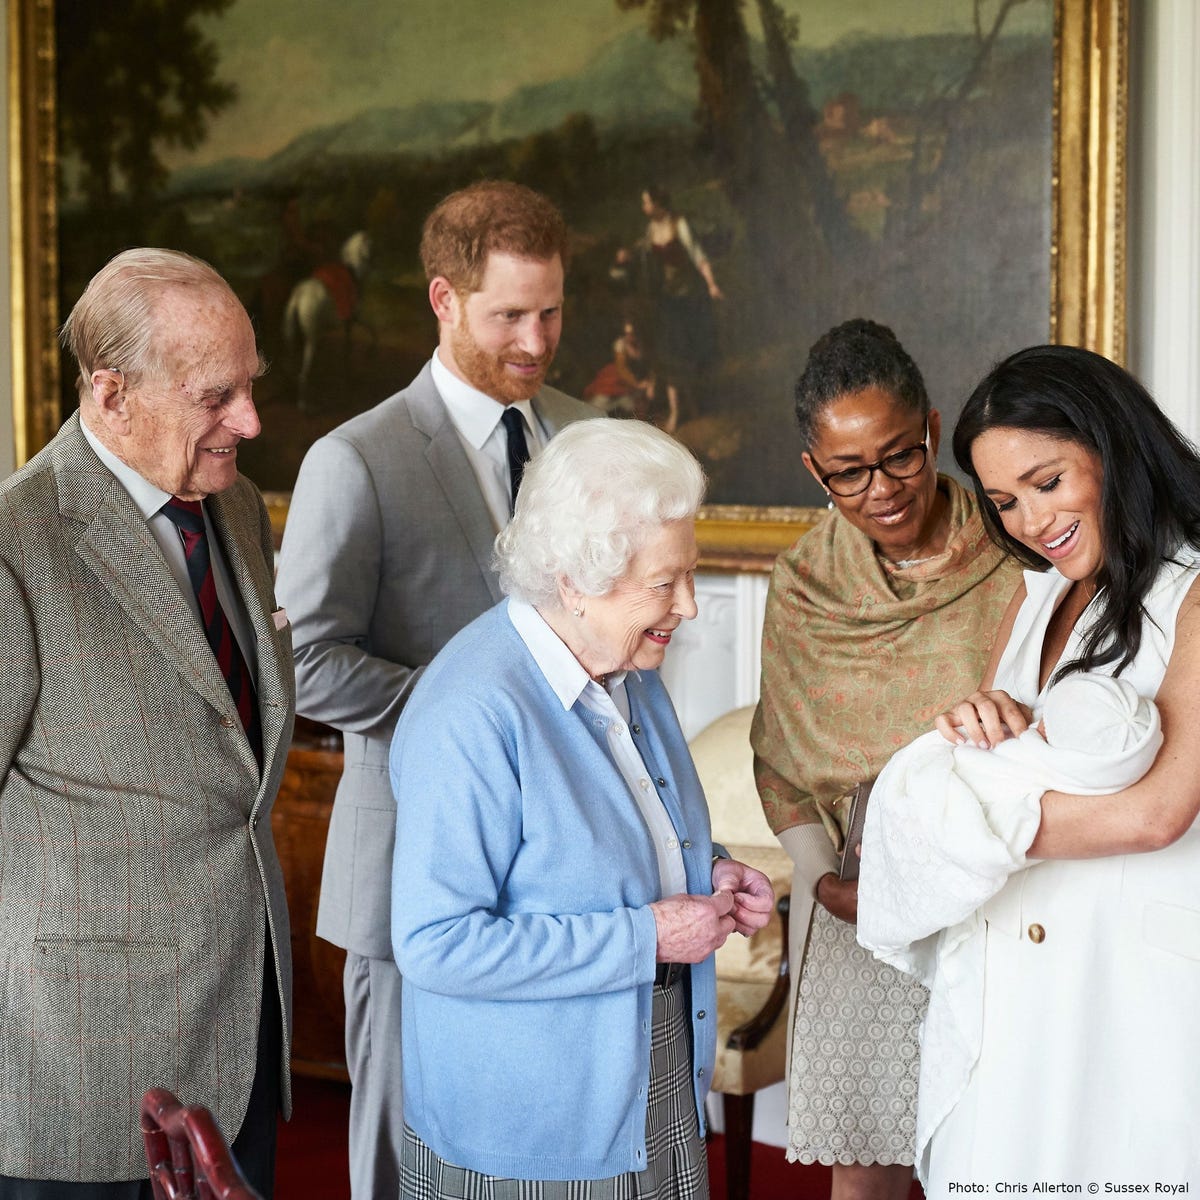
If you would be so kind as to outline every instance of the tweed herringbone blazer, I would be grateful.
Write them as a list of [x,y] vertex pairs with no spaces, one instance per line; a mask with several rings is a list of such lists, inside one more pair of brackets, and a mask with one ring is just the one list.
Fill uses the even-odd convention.
[[0,486],[0,948],[4,987],[0,1035],[0,1174],[72,1181],[120,1180],[146,1175],[137,1109],[144,1090],[159,1084],[211,1109],[231,1140],[244,1118],[253,1081],[266,939],[273,941],[286,1034],[281,1069],[285,1109],[290,1107],[290,945],[283,881],[268,822],[290,740],[295,702],[289,630],[274,618],[270,525],[255,486],[242,478],[206,504],[256,639],[264,763],[261,773],[205,636],[132,500],[83,439],[76,413],[42,453]]

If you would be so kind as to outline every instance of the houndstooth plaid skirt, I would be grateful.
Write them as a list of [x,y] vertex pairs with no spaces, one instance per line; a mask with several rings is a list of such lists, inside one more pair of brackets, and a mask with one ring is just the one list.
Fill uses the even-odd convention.
[[693,1062],[686,981],[680,981],[668,988],[654,987],[651,1059],[646,1136],[648,1164],[644,1170],[599,1180],[543,1181],[500,1178],[457,1167],[440,1158],[406,1125],[401,1149],[400,1200],[708,1200],[709,1192],[705,1145],[699,1135],[693,1088]]

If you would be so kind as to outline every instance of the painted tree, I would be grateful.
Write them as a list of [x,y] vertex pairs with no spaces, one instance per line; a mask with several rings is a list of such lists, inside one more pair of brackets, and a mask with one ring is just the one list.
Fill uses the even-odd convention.
[[204,140],[210,118],[236,100],[236,85],[219,79],[217,49],[202,33],[196,18],[224,13],[235,0],[126,0],[119,4],[103,4],[90,0],[58,0],[56,9],[58,98],[60,151],[78,160],[78,185],[92,209],[108,209],[122,193],[135,203],[145,202],[164,186],[169,174],[159,154],[164,147],[195,148]]
[[849,219],[844,203],[838,196],[820,147],[816,132],[820,115],[812,105],[807,83],[796,70],[791,50],[799,35],[798,21],[786,14],[776,0],[756,0],[763,32],[769,77],[765,85],[773,96],[785,139],[793,155],[811,201],[816,222],[830,250],[837,256],[856,248],[863,237]]
[[[927,200],[948,173],[961,167],[968,150],[964,142],[964,115],[974,90],[979,87],[993,58],[998,40],[1013,11],[1031,0],[998,0],[988,22],[988,0],[972,0],[973,44],[969,61],[960,75],[930,96],[919,110],[912,156],[909,164],[906,188],[889,211],[886,233],[896,239],[904,239],[915,233],[930,218],[921,216]],[[926,151],[930,145],[941,147],[935,158]]]
[[892,200],[881,244],[872,243],[854,223],[822,153],[818,138],[819,114],[812,103],[807,83],[796,70],[793,49],[799,35],[798,22],[775,0],[754,0],[763,35],[764,67],[756,67],[745,19],[746,0],[615,0],[619,10],[645,10],[649,34],[658,41],[690,33],[695,45],[700,120],[725,196],[742,219],[747,248],[769,288],[801,316],[818,284],[837,310],[837,291],[852,286],[844,267],[852,261],[866,279],[927,220],[928,198],[950,171],[962,171],[968,150],[962,134],[975,94],[990,68],[1001,32],[1014,9],[1031,0],[971,0],[975,45],[961,75],[929,96],[916,113],[916,137],[904,187]]
[[765,285],[758,294],[771,297],[769,309],[777,315],[787,306],[793,317],[813,293],[813,279],[829,280],[833,258],[851,234],[815,142],[815,116],[807,100],[807,89],[792,65],[788,38],[793,34],[776,5],[759,3],[768,35],[767,75],[755,67],[741,0],[615,0],[621,10],[645,9],[650,36],[659,41],[689,33],[694,41],[701,129],[712,155],[718,181],[733,210],[739,215],[750,260]]

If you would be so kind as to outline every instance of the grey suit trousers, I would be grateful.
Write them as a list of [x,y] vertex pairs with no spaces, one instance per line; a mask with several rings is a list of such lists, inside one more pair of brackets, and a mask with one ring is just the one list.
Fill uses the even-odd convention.
[[402,977],[393,959],[371,958],[349,951],[343,973],[346,1010],[345,1042],[347,1064],[352,1083],[349,1129],[351,1195],[357,1200],[394,1200],[399,1195],[400,1159],[404,1125],[402,1099],[401,1024]]

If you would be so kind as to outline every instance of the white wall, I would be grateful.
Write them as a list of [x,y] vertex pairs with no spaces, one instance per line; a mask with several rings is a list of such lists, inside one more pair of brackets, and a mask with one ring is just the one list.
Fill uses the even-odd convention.
[[1200,439],[1200,69],[1200,5],[1194,0],[1133,0],[1132,11],[1131,97],[1129,131],[1130,181],[1129,309],[1130,365],[1179,427],[1194,440]]
[[678,630],[661,672],[674,701],[686,736],[690,739],[714,719],[733,708],[755,703],[758,695],[761,635],[768,578],[764,575],[702,575],[697,578],[698,617]]

